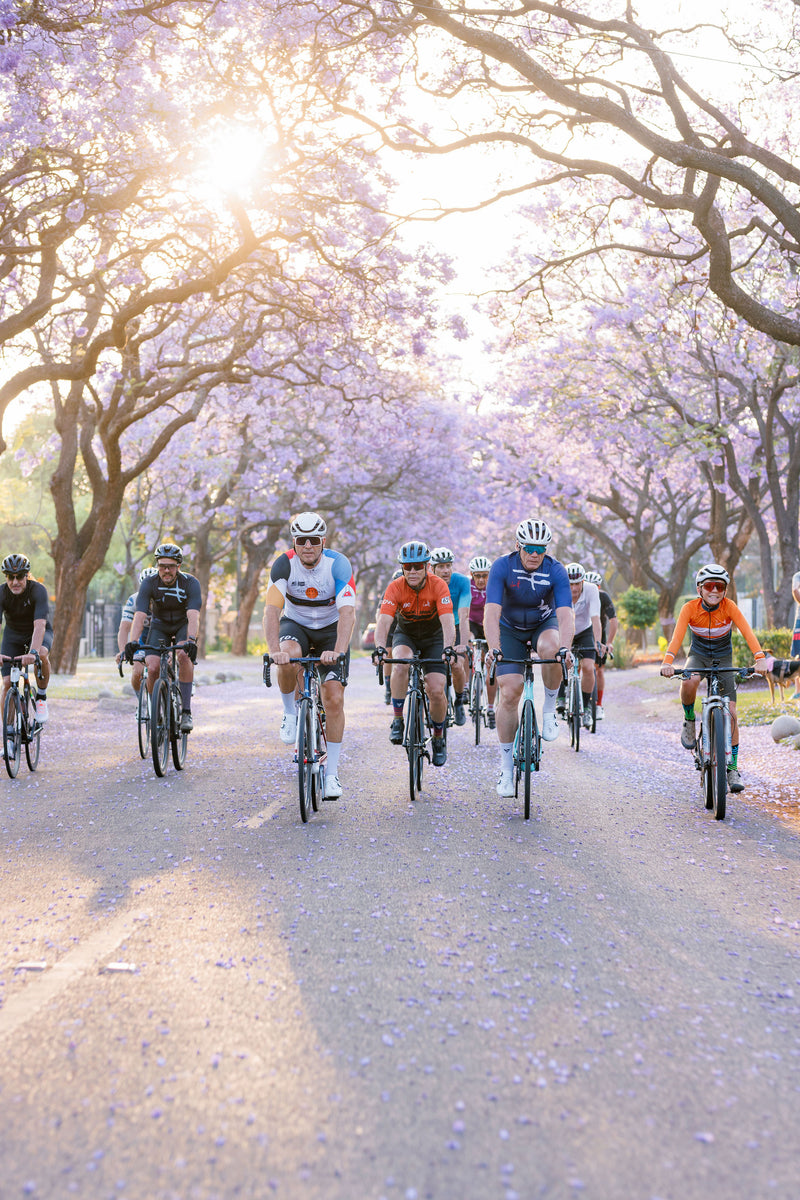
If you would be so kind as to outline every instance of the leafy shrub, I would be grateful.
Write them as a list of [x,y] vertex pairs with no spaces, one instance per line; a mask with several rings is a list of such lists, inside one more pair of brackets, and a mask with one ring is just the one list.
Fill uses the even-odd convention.
[[[754,629],[755,635],[763,649],[779,658],[789,658],[791,653],[792,629],[788,628]],[[752,654],[743,637],[734,628],[733,635],[733,661],[735,666],[739,667],[750,665],[753,660]]]
[[627,627],[643,630],[651,626],[655,621],[658,615],[658,593],[653,590],[645,590],[635,587],[631,587],[618,599],[616,607]]
[[637,647],[633,645],[623,636],[617,636],[614,641],[613,652],[613,660],[609,658],[605,666],[619,669],[627,669],[633,666],[633,662]]

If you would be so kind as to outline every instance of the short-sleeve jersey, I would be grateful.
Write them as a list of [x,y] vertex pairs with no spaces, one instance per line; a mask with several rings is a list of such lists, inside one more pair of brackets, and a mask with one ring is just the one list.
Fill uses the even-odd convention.
[[581,592],[577,600],[573,602],[575,621],[575,636],[592,627],[592,617],[601,617],[600,593],[596,584],[585,581]]
[[604,590],[599,591],[601,611],[601,638],[605,644],[607,637],[609,621],[616,617],[616,610],[610,595]]
[[566,568],[557,560],[546,554],[539,567],[532,571],[524,570],[519,552],[515,552],[498,558],[492,564],[487,585],[486,602],[501,605],[500,625],[513,630],[527,632],[536,628],[555,613],[558,608],[572,608],[571,592]]
[[459,622],[459,614],[461,610],[470,607],[471,599],[471,581],[468,576],[459,573],[453,572],[448,583],[449,590],[452,602],[455,621]]
[[[128,621],[132,623],[136,609],[136,603],[138,591],[130,594],[123,607],[121,615],[121,621]],[[142,639],[149,626],[149,613],[143,626]]]
[[46,587],[37,581],[29,579],[23,592],[18,595],[13,593],[6,583],[0,584],[0,619],[4,619],[8,629],[15,633],[29,637],[32,635],[35,621],[44,619],[47,623],[46,628],[51,629],[48,617],[48,596]]
[[340,608],[355,605],[355,586],[352,568],[347,557],[336,551],[325,548],[318,562],[312,567],[304,566],[296,552],[292,549],[279,555],[272,565],[266,603],[283,609],[283,614],[304,628],[313,629],[325,628],[337,622]]
[[764,654],[748,622],[736,604],[726,597],[715,609],[706,608],[699,597],[684,604],[680,611],[673,636],[665,653],[664,663],[671,664],[682,643],[687,628],[691,635],[690,653],[726,660],[732,659],[732,630],[734,626],[739,630],[756,658],[763,658]]
[[149,613],[165,630],[178,630],[186,621],[188,611],[200,611],[202,604],[200,584],[196,577],[179,571],[176,575],[174,582],[167,584],[163,583],[159,576],[150,576],[143,580],[136,595],[135,612]]
[[473,580],[470,580],[470,598],[469,621],[482,626],[484,619],[484,611],[486,599],[486,589],[481,590],[477,588]]
[[412,589],[404,578],[393,580],[388,586],[380,606],[380,613],[397,618],[397,626],[401,632],[416,633],[421,637],[437,631],[441,626],[441,615],[453,612],[453,604],[449,589],[442,579],[428,572],[424,583],[419,591]]

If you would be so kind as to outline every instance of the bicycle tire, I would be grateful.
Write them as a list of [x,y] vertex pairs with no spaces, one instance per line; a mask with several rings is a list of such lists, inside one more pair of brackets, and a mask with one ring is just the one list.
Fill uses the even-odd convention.
[[137,707],[138,737],[139,752],[142,759],[147,758],[150,745],[150,694],[146,688],[145,676],[141,681],[138,694]]
[[300,813],[302,822],[307,823],[312,810],[312,794],[313,768],[311,742],[311,722],[310,701],[305,697],[300,700],[297,718],[297,754],[298,776],[298,790]]
[[520,727],[520,758],[523,772],[524,818],[527,822],[530,818],[531,778],[533,766],[533,739],[534,735],[533,722],[533,703],[528,699],[523,705]]
[[159,679],[155,683],[151,697],[151,754],[155,772],[158,777],[163,777],[166,773],[170,749],[170,708],[169,687],[165,679]]
[[422,698],[418,704],[417,717],[417,743],[419,748],[419,752],[417,756],[417,776],[416,783],[418,795],[422,789],[424,765],[426,754],[425,750],[426,740],[426,717],[429,722],[429,714]]
[[590,704],[591,722],[590,732],[595,735],[597,728],[597,682],[595,678],[595,683],[592,691]]
[[314,768],[312,774],[312,806],[315,812],[319,811],[320,802],[324,801],[325,795],[327,744],[323,717],[324,713],[318,705],[316,712],[316,744]]
[[40,753],[41,726],[36,722],[36,700],[29,689],[25,693],[24,706],[27,710],[27,735],[25,739],[25,753],[28,766],[31,771],[35,771],[38,764]]
[[188,742],[188,734],[181,731],[182,701],[178,685],[172,683],[171,688],[174,701],[172,712],[172,723],[170,733],[170,739],[173,763],[177,770],[182,770],[185,764]]
[[[6,695],[3,708],[3,753],[7,772],[11,778],[16,778],[19,770],[21,757],[22,737],[21,725],[22,719],[21,702],[18,691],[11,687]],[[9,738],[7,730],[11,727],[14,731],[13,737]],[[8,744],[10,740],[13,748],[13,754],[9,753]]]
[[474,691],[473,692],[473,717],[475,732],[475,746],[480,745],[481,729],[483,718],[482,710],[483,700],[483,681],[480,673],[476,673],[473,680]]
[[570,722],[571,744],[577,753],[580,748],[581,713],[580,708],[580,683],[577,677],[573,677],[570,683]]
[[538,772],[540,769],[542,754],[542,742],[541,733],[536,715],[535,706],[531,705],[533,737],[532,735],[533,769]]
[[727,778],[724,724],[723,711],[719,708],[715,708],[710,715],[710,767],[713,809],[716,821],[724,819],[726,812]]
[[419,732],[421,722],[420,709],[420,697],[416,691],[410,691],[408,697],[406,728],[406,745],[409,773],[409,791],[411,803],[415,801],[421,781],[421,761],[422,747]]

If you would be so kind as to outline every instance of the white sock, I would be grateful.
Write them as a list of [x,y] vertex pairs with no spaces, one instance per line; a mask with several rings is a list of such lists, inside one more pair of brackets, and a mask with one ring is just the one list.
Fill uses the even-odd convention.
[[327,744],[327,758],[325,767],[327,775],[337,775],[341,748],[342,743],[333,743],[329,741]]
[[280,693],[281,699],[283,705],[284,711],[287,715],[296,715],[297,711],[297,706],[294,689],[291,693]]
[[554,713],[556,709],[556,701],[558,693],[558,688],[552,689],[545,687],[545,698],[543,706],[543,715],[545,714]]
[[500,743],[501,763],[501,772],[510,774],[513,770],[513,749],[514,743]]

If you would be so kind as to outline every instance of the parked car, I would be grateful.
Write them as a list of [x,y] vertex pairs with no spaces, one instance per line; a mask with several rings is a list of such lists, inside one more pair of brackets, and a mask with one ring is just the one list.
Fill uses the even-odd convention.
[[363,631],[361,639],[361,648],[364,650],[371,650],[375,644],[375,632],[376,626],[374,622],[367,625]]

